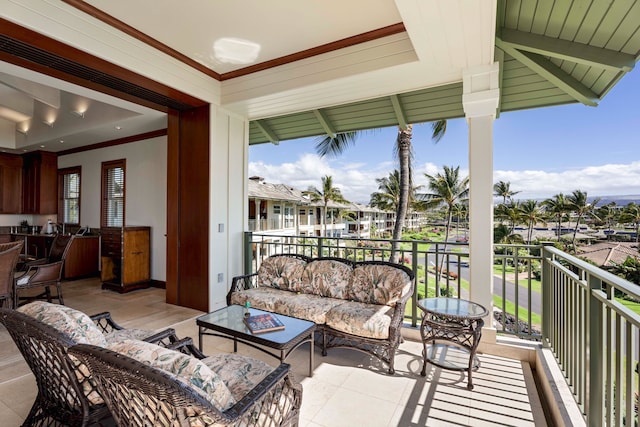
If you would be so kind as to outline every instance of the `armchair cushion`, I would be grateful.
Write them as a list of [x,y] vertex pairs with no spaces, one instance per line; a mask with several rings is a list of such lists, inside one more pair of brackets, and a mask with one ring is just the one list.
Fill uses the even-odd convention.
[[124,329],[114,330],[104,335],[108,345],[117,342],[130,339],[137,340],[143,340],[150,336],[151,331],[142,329],[132,328],[128,328]]
[[269,374],[273,371],[273,367],[262,361],[244,356],[234,353],[223,353],[210,356],[201,361],[220,377],[236,400],[240,400]]
[[56,329],[68,335],[75,343],[91,344],[104,347],[108,344],[105,336],[95,324],[89,316],[84,313],[66,306],[40,301],[35,301],[16,309],[19,311],[55,328]]
[[107,348],[153,367],[160,369],[174,376],[180,381],[192,387],[223,412],[237,402],[231,392],[220,377],[201,361],[191,356],[150,343],[136,340],[127,340],[110,344]]

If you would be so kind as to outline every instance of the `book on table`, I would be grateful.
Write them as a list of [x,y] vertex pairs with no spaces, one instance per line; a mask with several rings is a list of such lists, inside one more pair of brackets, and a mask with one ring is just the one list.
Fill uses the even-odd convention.
[[252,333],[256,334],[270,332],[284,329],[285,327],[283,323],[274,315],[267,313],[254,315],[244,318],[245,323]]

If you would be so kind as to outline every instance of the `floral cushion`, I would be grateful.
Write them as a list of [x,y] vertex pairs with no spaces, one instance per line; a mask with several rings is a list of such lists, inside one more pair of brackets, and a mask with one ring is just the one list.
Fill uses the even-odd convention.
[[258,283],[262,286],[269,286],[274,288],[295,291],[300,291],[300,280],[304,269],[307,262],[303,259],[287,256],[271,256],[263,260],[258,271]]
[[273,371],[273,367],[262,361],[245,356],[233,353],[221,353],[203,359],[202,362],[220,377],[236,400],[241,399],[269,374]]
[[304,293],[344,299],[349,293],[350,278],[353,270],[350,264],[344,263],[337,260],[324,259],[312,260],[307,264],[303,272],[300,290]]
[[356,267],[353,271],[349,299],[354,301],[372,304],[377,304],[394,305],[400,298],[404,289],[411,287],[410,278],[406,272],[390,265],[370,264],[364,264]]
[[35,301],[18,308],[18,310],[68,335],[75,343],[90,344],[104,347],[107,343],[105,337],[89,316],[84,313],[66,306],[40,301]]
[[335,306],[345,303],[345,300],[333,298],[324,297],[316,295],[304,294],[299,294],[288,292],[279,292],[282,294],[276,302],[272,311],[288,316],[306,320],[321,325],[325,323],[326,313]]
[[358,336],[362,337],[380,339],[387,339],[389,336],[389,328],[394,310],[394,308],[387,305],[376,305],[357,302],[345,302],[345,303],[331,309],[326,315],[326,325],[336,330]]
[[230,391],[220,377],[201,361],[194,357],[147,342],[135,340],[126,340],[107,346],[111,350],[125,355],[139,361],[169,373],[201,394],[223,412],[237,402]]
[[295,293],[278,289],[267,287],[262,287],[233,292],[231,296],[231,304],[245,305],[248,300],[251,307],[271,312],[275,311],[276,304],[280,301],[282,295],[290,294],[295,295]]
[[105,338],[108,344],[129,339],[142,340],[153,335],[153,331],[141,329],[133,328],[125,328],[127,329],[115,330],[106,334]]

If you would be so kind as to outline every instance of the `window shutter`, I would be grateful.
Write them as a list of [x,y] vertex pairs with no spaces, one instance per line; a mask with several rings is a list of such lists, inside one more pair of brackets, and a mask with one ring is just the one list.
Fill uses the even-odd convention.
[[101,226],[106,227],[124,227],[125,199],[125,159],[109,162],[102,163],[102,180],[103,184],[102,195],[103,195],[102,202]]
[[59,201],[58,222],[68,224],[80,224],[80,195],[81,167],[64,168],[59,171]]

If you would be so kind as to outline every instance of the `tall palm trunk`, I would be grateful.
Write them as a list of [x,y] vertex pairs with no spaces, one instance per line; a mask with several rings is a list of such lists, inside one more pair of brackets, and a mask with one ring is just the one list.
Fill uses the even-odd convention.
[[411,167],[410,165],[411,151],[412,125],[408,125],[406,129],[399,129],[397,145],[400,168],[400,188],[399,201],[396,211],[396,219],[394,227],[392,239],[392,249],[390,257],[390,262],[399,262],[400,239],[402,238],[402,232],[408,208],[409,193],[411,186]]

